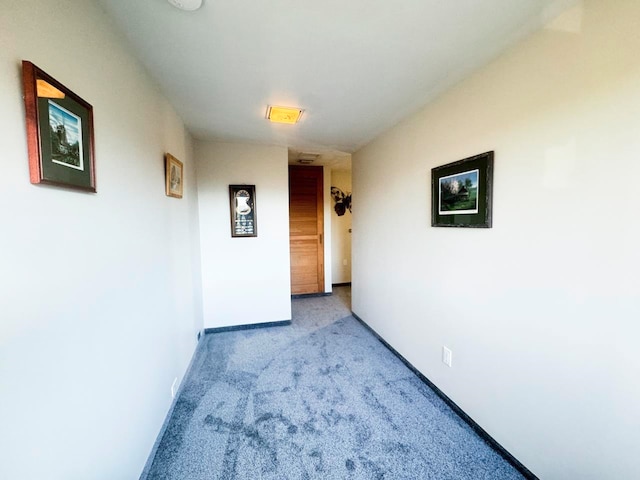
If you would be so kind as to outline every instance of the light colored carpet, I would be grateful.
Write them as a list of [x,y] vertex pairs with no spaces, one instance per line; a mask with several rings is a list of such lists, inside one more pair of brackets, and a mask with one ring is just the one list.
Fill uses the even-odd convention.
[[293,300],[293,320],[290,326],[210,334],[203,339],[147,476],[147,480],[249,479],[253,480],[352,479],[519,479],[524,478],[480,438],[401,362],[350,314],[350,287],[337,287],[331,297],[304,298]]

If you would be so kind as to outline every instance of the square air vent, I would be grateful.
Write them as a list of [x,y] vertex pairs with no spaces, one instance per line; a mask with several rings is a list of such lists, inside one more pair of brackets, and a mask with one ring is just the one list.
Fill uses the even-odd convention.
[[318,159],[320,155],[319,154],[305,153],[299,153],[297,162],[303,165],[308,165],[312,164]]

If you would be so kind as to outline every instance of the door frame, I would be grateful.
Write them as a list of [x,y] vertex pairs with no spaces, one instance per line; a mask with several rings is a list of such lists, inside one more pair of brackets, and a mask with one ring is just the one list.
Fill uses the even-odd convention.
[[[310,293],[308,295],[321,295],[326,293],[326,240],[324,203],[325,177],[324,166],[309,166],[289,165],[288,169],[289,201],[289,205],[291,205],[291,171],[311,171],[309,170],[319,171],[319,181],[317,184],[317,197],[316,210],[317,222],[318,242],[317,246],[318,256],[317,275],[318,291]],[[288,238],[291,246],[291,231]],[[291,249],[290,251],[290,260],[291,258]]]

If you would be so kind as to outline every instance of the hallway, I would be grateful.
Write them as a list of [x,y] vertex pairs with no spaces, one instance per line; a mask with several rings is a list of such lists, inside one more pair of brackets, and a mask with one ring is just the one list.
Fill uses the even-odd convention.
[[444,479],[518,479],[522,477],[481,439],[402,363],[350,314],[350,287],[337,287],[332,296],[296,299],[292,301],[293,319],[291,326],[209,334],[202,340],[152,464],[141,479],[257,479]]

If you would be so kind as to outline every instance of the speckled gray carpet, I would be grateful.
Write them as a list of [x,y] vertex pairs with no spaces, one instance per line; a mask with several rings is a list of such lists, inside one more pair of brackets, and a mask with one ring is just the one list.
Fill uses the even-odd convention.
[[423,383],[350,314],[350,287],[338,287],[331,297],[295,299],[292,326],[209,334],[202,341],[151,465],[143,479],[199,480],[247,479],[251,480],[346,479],[519,479],[524,478],[484,442]]

